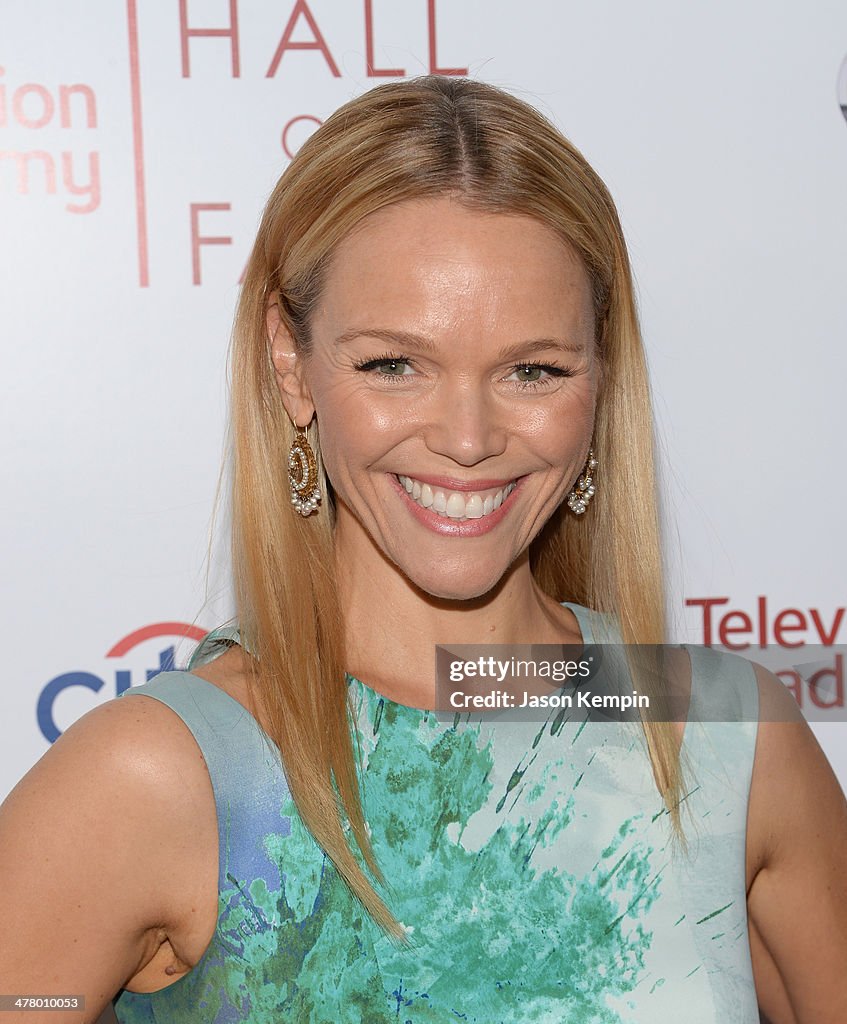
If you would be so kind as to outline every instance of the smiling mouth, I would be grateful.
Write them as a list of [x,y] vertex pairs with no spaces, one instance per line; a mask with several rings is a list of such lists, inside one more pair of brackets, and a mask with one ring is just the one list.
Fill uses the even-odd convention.
[[409,477],[396,475],[396,479],[415,503],[422,507],[436,513],[444,518],[459,521],[484,518],[500,507],[502,503],[516,487],[516,481],[512,481],[504,487],[473,492],[460,492],[437,488]]

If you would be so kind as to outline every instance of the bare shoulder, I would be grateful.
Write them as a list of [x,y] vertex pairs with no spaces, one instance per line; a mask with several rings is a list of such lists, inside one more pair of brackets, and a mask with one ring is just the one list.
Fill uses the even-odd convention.
[[759,697],[759,722],[749,808],[748,831],[756,840],[756,871],[766,868],[795,837],[794,829],[804,822],[803,816],[818,813],[827,806],[837,810],[844,800],[842,791],[826,758],[791,693],[779,679],[760,665],[754,665]]
[[748,813],[748,908],[753,930],[770,957],[793,1013],[792,1021],[828,1024],[847,1019],[847,878],[847,802],[832,769],[788,689],[766,669],[755,666],[761,708]]
[[210,783],[201,752],[186,726],[171,709],[153,697],[138,694],[109,701],[84,715],[57,740],[0,805],[0,876],[4,881],[4,903],[17,928],[4,930],[0,939],[0,966],[15,991],[85,993],[89,1010],[102,1009],[119,988],[155,956],[160,946],[183,927],[184,894],[201,817],[209,811]]

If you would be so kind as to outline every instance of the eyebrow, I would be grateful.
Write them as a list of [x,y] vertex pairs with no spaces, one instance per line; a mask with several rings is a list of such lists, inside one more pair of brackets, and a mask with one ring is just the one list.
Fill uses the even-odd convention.
[[[421,350],[429,352],[435,351],[437,346],[430,338],[410,332],[370,327],[366,328],[354,328],[344,332],[335,339],[338,344],[343,344],[358,338],[372,338],[403,347],[416,347]],[[527,355],[555,348],[576,354],[585,352],[585,346],[564,338],[544,337],[529,340],[502,347],[498,353],[498,358],[507,359],[521,355]]]

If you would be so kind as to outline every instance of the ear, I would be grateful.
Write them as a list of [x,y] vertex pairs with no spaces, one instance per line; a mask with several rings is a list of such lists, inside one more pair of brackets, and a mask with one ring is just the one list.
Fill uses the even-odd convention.
[[291,334],[283,322],[278,305],[278,293],[274,292],[270,297],[266,313],[266,325],[272,360],[275,370],[277,383],[285,408],[295,425],[305,427],[313,418],[315,409],[306,379],[304,357],[297,351],[297,347]]

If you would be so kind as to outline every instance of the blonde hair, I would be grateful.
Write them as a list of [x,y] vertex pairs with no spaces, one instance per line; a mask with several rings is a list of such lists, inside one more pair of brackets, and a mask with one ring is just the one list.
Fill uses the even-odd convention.
[[[239,622],[245,645],[254,655],[252,684],[261,691],[268,735],[280,750],[289,785],[303,822],[373,918],[393,937],[402,939],[402,930],[364,872],[360,855],[377,882],[384,883],[369,842],[362,810],[348,709],[343,638],[333,555],[334,505],[326,501],[319,515],[304,519],[291,507],[284,459],[295,434],[278,392],[266,328],[267,307],[274,302],[299,351],[309,353],[311,317],[333,249],[361,220],[380,208],[406,200],[450,195],[473,210],[529,215],[553,229],[581,256],[592,284],[602,376],[593,439],[603,483],[586,513],[577,519],[562,506],[530,546],[530,564],[538,584],[558,601],[570,600],[616,616],[626,644],[658,644],[664,640],[663,595],[649,391],[627,252],[615,207],[604,184],[579,153],[539,111],[497,88],[473,80],[431,76],[376,87],[336,111],[299,150],[270,195],[247,269],[235,324],[233,347],[233,561]],[[682,781],[677,740],[672,723],[643,722],[653,773],[678,833]],[[330,488],[319,461],[322,490]],[[317,426],[309,427],[318,455]]]

